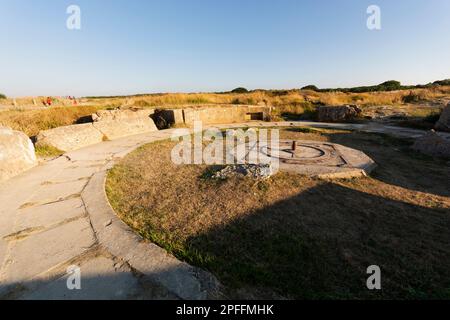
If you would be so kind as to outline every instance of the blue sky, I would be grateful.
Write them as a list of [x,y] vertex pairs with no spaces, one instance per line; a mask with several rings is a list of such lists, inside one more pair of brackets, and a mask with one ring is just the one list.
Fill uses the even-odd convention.
[[[250,89],[263,88],[296,88],[313,83],[320,87],[354,86],[376,84],[393,78],[407,84],[425,83],[450,77],[450,0],[246,0],[0,0],[0,91],[10,96],[41,95],[107,95],[160,92],[226,91],[242,85]],[[380,5],[382,17],[382,30],[372,32],[366,28],[367,7],[372,4]],[[66,28],[66,8],[73,3],[81,7],[82,30],[71,31]]]

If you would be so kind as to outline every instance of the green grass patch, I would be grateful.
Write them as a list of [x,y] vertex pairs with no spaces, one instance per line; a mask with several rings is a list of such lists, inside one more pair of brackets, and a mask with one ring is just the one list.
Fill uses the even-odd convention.
[[35,148],[36,155],[40,157],[56,157],[60,156],[65,153],[64,152],[55,147],[47,145],[36,145]]

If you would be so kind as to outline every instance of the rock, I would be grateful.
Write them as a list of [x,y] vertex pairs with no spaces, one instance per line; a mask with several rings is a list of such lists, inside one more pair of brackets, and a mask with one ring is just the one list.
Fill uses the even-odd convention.
[[348,121],[353,120],[359,116],[362,111],[358,106],[354,105],[345,105],[341,106],[322,106],[318,108],[318,121],[323,122],[335,122]]
[[274,174],[271,164],[242,164],[240,165],[230,165],[221,170],[217,172],[213,175],[213,179],[225,180],[226,179],[233,176],[250,176],[255,179],[264,179],[268,178]]
[[436,124],[435,129],[441,131],[445,131],[450,132],[450,102],[444,109],[441,115],[439,120]]
[[46,145],[54,147],[62,151],[70,151],[101,142],[105,139],[102,133],[94,127],[92,123],[86,123],[88,124],[83,124],[60,127],[40,132],[36,139],[36,145]]
[[37,161],[33,144],[27,135],[19,131],[15,131],[8,127],[0,126],[0,181],[6,180],[23,172],[37,165]]
[[437,156],[441,157],[450,158],[450,137],[445,137],[436,132],[432,130],[424,136],[417,139],[412,147],[415,150],[431,156]]

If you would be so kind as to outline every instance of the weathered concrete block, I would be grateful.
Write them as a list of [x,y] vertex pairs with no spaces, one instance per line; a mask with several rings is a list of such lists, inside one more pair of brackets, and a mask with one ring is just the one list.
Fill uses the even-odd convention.
[[143,110],[103,110],[98,112],[92,116],[94,121],[93,126],[97,129],[108,139],[113,140],[122,137],[154,131],[158,130],[151,116],[155,111],[152,109],[145,109]]
[[147,118],[154,114],[154,109],[116,109],[114,110],[100,110],[93,114],[92,118],[94,122],[114,121],[125,120],[143,118]]
[[318,121],[323,122],[337,122],[354,120],[361,113],[361,109],[359,107],[352,105],[345,105],[343,106],[320,106],[318,109]]
[[441,135],[431,130],[429,133],[417,139],[412,147],[415,150],[423,153],[428,155],[435,156],[450,158],[450,138]]
[[92,123],[86,123],[88,124],[83,124],[60,127],[40,132],[36,139],[36,145],[47,145],[55,147],[60,150],[65,151],[69,151],[79,149],[94,144],[102,142],[105,139],[102,133],[94,127]]
[[241,122],[245,122],[251,120],[258,120],[260,121],[266,119],[270,111],[270,108],[261,106],[231,106],[223,107],[217,106],[219,107],[201,108],[196,108],[184,109],[184,117],[186,125],[192,125],[196,121],[201,121],[205,124],[220,124]]
[[437,122],[435,127],[436,129],[437,130],[450,132],[450,102],[444,109],[442,113],[438,122]]
[[93,126],[101,132],[107,139],[112,140],[127,136],[143,133],[154,131],[158,131],[153,121],[153,119],[149,118],[137,118],[133,119],[129,119],[125,121],[121,121],[117,120],[109,121],[94,122]]
[[6,180],[23,172],[37,165],[37,162],[35,154],[35,150],[33,144],[27,135],[19,131],[15,131],[8,127],[0,126],[0,181]]

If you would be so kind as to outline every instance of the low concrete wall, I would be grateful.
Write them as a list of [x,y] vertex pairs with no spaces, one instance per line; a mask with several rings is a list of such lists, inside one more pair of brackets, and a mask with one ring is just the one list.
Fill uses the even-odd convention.
[[92,115],[93,123],[74,125],[56,128],[40,132],[36,139],[36,145],[47,145],[55,147],[63,151],[70,151],[78,149],[107,140],[113,140],[122,137],[159,130],[155,126],[151,116],[154,112],[151,108],[144,110],[103,110]]
[[54,147],[62,151],[69,151],[79,149],[83,147],[102,142],[106,137],[99,130],[94,127],[92,123],[86,123],[88,124],[83,124],[60,127],[40,132],[36,139],[36,146],[44,146],[46,145]]
[[36,139],[36,145],[47,145],[55,147],[62,151],[70,151],[78,149],[107,140],[112,140],[127,136],[150,132],[158,130],[152,117],[159,117],[163,118],[167,125],[184,124],[191,126],[197,121],[202,121],[204,125],[246,122],[253,120],[263,121],[268,118],[270,111],[269,107],[261,106],[216,106],[218,107],[177,109],[169,110],[159,110],[155,113],[155,109],[145,109],[135,110],[131,109],[121,110],[102,110],[92,115],[93,122],[84,124],[61,127],[40,132]]
[[225,107],[199,108],[183,109],[184,117],[184,121],[186,125],[193,125],[194,121],[201,121],[205,124],[217,124],[232,123],[245,122],[253,120],[257,120],[262,121],[268,118],[270,110],[268,107],[258,106],[229,106]]
[[8,127],[0,126],[0,181],[3,181],[19,174],[37,165],[37,161],[33,144],[26,134],[19,131],[15,131]]
[[94,122],[93,126],[102,133],[107,139],[112,140],[122,137],[153,131],[157,131],[156,125],[151,117],[154,113],[154,109],[147,109],[145,110],[139,110],[135,111],[131,110],[111,110],[113,111],[104,110],[97,112],[93,117]]

